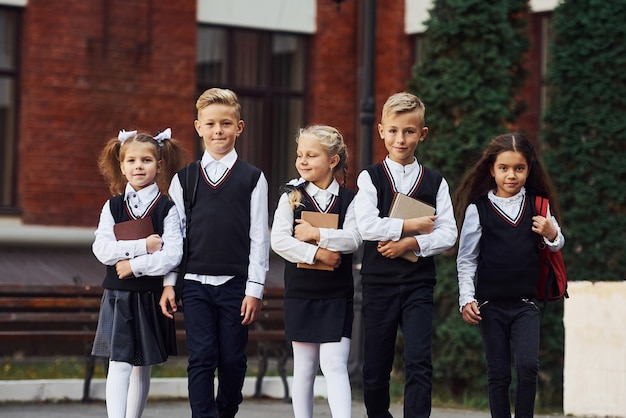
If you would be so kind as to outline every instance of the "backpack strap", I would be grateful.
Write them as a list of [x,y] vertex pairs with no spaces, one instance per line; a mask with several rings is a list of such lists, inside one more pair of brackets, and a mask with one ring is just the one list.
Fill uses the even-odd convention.
[[548,199],[545,198],[541,196],[537,195],[536,197],[535,195],[535,208],[536,212],[535,213],[547,218]]
[[177,302],[180,311],[182,311],[182,292],[188,259],[189,250],[188,235],[191,222],[192,208],[195,202],[195,201],[199,179],[200,161],[195,161],[185,166],[185,179],[186,177],[185,187],[183,187],[183,195],[186,221],[185,230],[185,238],[183,241],[183,256],[179,267],[175,290]]
[[190,222],[191,211],[195,201],[198,185],[200,162],[198,161],[194,161],[186,166],[185,170],[186,178],[186,186],[183,190],[183,195],[185,207],[186,223],[186,230],[188,233]]

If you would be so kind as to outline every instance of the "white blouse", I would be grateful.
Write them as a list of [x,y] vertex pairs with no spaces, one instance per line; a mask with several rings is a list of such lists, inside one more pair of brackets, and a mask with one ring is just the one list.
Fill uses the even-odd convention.
[[[287,193],[283,193],[280,198],[274,216],[273,225],[271,231],[271,247],[277,254],[289,262],[313,264],[315,255],[318,248],[324,248],[333,251],[344,253],[352,253],[358,250],[362,242],[361,237],[357,229],[354,211],[354,200],[349,204],[341,229],[320,228],[320,239],[317,245],[301,241],[294,237],[294,212],[289,203]],[[339,185],[335,179],[326,190],[320,188],[309,182],[305,187],[305,191],[316,200],[317,204],[323,209],[328,207],[333,197],[339,195]]]
[[[457,269],[459,288],[459,309],[461,310],[467,304],[475,301],[475,286],[474,281],[478,262],[479,250],[479,244],[482,233],[482,229],[477,208],[475,204],[471,204],[467,207],[461,231],[459,243],[459,250],[457,256]],[[521,208],[527,191],[523,187],[517,195],[507,198],[496,196],[491,190],[487,195],[490,200],[507,216],[514,221],[521,215]],[[547,218],[551,220],[558,233],[557,238],[552,242],[544,237],[544,241],[547,247],[552,251],[556,251],[562,248],[565,242],[561,229],[556,220],[551,214],[549,206],[547,212]]]
[[[117,241],[113,229],[115,221],[111,213],[109,200],[106,201],[102,209],[92,248],[93,253],[100,262],[106,265],[115,265],[118,261],[129,259],[131,268],[135,277],[148,276],[155,276],[168,275],[164,280],[164,285],[174,285],[176,273],[168,274],[177,267],[181,260],[183,248],[179,217],[176,209],[173,205],[164,220],[164,229],[162,237],[163,245],[161,250],[151,253],[147,253],[146,246],[146,239]],[[124,201],[129,203],[129,207],[135,216],[142,217],[159,193],[158,186],[154,184],[136,192],[131,185],[127,183]]]

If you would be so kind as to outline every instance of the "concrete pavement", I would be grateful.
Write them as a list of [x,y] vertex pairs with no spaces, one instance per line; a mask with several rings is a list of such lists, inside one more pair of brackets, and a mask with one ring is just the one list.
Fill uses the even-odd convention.
[[[77,418],[106,417],[106,408],[104,402],[98,401],[86,404],[76,402],[54,403],[18,403],[0,404],[0,417],[5,418]],[[246,398],[242,404],[237,416],[243,418],[268,418],[289,417],[293,416],[291,405],[281,400],[273,399],[260,399]],[[169,401],[163,401],[149,400],[142,418],[182,418],[191,416],[187,400]],[[431,418],[489,418],[490,414],[485,411],[476,411],[435,408],[432,413]],[[326,399],[317,399],[314,409],[314,417],[331,417]],[[366,416],[363,404],[359,401],[353,401],[352,417],[359,418]],[[402,417],[402,404],[393,404],[391,410],[392,415],[397,418]],[[535,415],[536,418],[563,418],[563,415]]]

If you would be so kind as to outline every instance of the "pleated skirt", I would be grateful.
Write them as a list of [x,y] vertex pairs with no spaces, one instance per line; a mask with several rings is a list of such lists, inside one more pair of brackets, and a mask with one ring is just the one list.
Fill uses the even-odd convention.
[[160,295],[149,291],[133,291],[105,289],[102,298],[97,329],[92,350],[92,355],[100,357],[107,357],[111,360],[129,363],[138,366],[143,366],[161,363],[167,360],[168,356],[177,354],[175,325],[174,320],[168,318],[163,315],[158,304]]
[[285,329],[285,338],[289,341],[316,343],[338,342],[343,337],[351,338],[354,313],[353,308],[353,300],[349,298],[321,299],[307,299],[285,298],[283,302]]

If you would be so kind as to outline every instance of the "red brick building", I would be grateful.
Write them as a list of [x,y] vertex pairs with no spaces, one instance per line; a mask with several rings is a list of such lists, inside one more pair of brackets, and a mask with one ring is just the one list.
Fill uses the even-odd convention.
[[[233,88],[240,96],[246,128],[236,147],[242,157],[261,167],[270,181],[271,205],[275,204],[280,186],[294,175],[294,139],[298,127],[312,122],[334,125],[343,133],[352,154],[348,182],[352,187],[360,169],[367,124],[361,123],[368,67],[363,63],[367,56],[368,8],[375,7],[375,37],[373,46],[373,119],[377,122],[383,102],[392,93],[406,89],[419,45],[420,25],[426,15],[427,2],[416,0],[294,0],[286,1],[148,0],[0,0],[0,241],[0,247],[40,244],[47,247],[63,244],[89,247],[103,202],[110,196],[97,168],[96,159],[104,143],[121,129],[136,129],[152,132],[169,127],[194,159],[199,155],[197,136],[193,128],[196,98],[203,89],[214,86]],[[547,14],[534,12],[530,29],[533,47],[527,64],[532,73],[523,96],[531,106],[520,122],[530,132],[538,131],[542,101],[541,77],[545,67],[545,41],[548,37]],[[372,124],[372,161],[383,159],[385,152]]]

